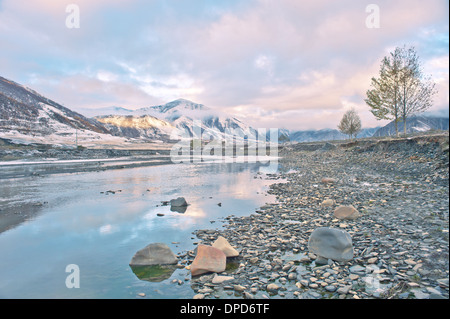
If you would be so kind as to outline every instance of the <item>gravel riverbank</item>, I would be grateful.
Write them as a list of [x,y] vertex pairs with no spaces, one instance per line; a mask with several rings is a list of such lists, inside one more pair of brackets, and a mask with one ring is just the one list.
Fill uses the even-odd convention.
[[[288,182],[273,184],[268,192],[277,196],[277,202],[265,205],[251,215],[243,217],[228,216],[223,228],[198,230],[194,233],[202,244],[210,245],[221,235],[239,251],[239,256],[227,259],[227,270],[219,274],[207,274],[193,277],[190,283],[196,294],[195,298],[297,298],[301,299],[320,298],[356,299],[363,298],[411,298],[424,299],[449,298],[449,244],[448,232],[449,226],[448,133],[437,137],[371,142],[359,142],[336,145],[323,143],[315,147],[302,148],[301,144],[285,147],[281,152],[281,164],[286,172],[269,175],[271,179],[282,179]],[[352,238],[354,257],[349,262],[320,258],[308,250],[308,241],[311,234],[318,226],[345,230]],[[346,220],[336,218],[333,211],[340,205],[352,205],[360,214],[359,218]],[[194,249],[179,255],[180,264],[189,267],[196,255]]]

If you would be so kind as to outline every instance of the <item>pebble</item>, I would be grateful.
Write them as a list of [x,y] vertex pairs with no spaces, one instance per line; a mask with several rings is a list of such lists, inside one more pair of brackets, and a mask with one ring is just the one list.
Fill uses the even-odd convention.
[[274,283],[272,283],[268,285],[267,286],[266,290],[269,292],[276,293],[280,288],[279,286]]
[[235,291],[240,292],[244,291],[246,288],[244,286],[238,285],[234,285],[233,287]]
[[329,292],[333,292],[337,290],[337,287],[332,285],[327,285],[326,287],[325,285],[325,290],[327,290]]

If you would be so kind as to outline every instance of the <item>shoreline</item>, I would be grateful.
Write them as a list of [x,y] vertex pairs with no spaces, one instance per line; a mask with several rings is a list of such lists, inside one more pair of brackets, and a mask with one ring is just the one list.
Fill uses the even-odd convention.
[[[266,205],[245,217],[228,216],[222,229],[199,229],[194,234],[199,240],[198,244],[211,245],[219,236],[223,236],[239,252],[239,256],[228,259],[229,269],[216,275],[233,277],[225,283],[213,283],[214,272],[191,278],[191,285],[196,294],[195,298],[206,299],[236,298],[257,299],[265,298],[300,299],[448,299],[449,258],[448,151],[448,133],[442,140],[413,139],[380,144],[362,143],[325,148],[324,144],[311,151],[311,144],[306,151],[299,145],[283,149],[281,163],[287,173],[275,173],[276,178],[285,178],[287,183],[272,184],[268,193],[277,195],[277,202]],[[309,251],[308,242],[311,233],[320,226],[343,230],[351,236],[354,254],[350,261],[338,261],[320,258]],[[334,216],[334,210],[341,205],[353,205],[361,216],[352,220],[342,220]],[[189,267],[195,256],[195,249],[179,255],[181,265]],[[334,178],[333,183],[322,182],[322,178]],[[334,201],[331,206],[323,205],[328,198]]]
[[[276,202],[267,204],[243,217],[227,216],[221,229],[199,229],[193,233],[199,240],[197,244],[211,245],[219,235],[224,237],[240,252],[238,257],[230,258],[227,270],[219,275],[233,276],[232,280],[220,284],[212,283],[213,273],[194,277],[189,280],[197,298],[215,299],[219,298],[350,299],[448,299],[449,256],[448,233],[449,228],[448,181],[448,134],[442,138],[430,137],[422,139],[383,141],[377,142],[363,141],[335,144],[325,142],[288,145],[281,149],[280,160],[283,170],[273,174],[267,174],[267,179],[275,181],[270,187],[268,193],[276,196]],[[345,262],[321,259],[309,251],[308,238],[317,227],[331,227],[348,232],[352,238],[354,254],[353,260]],[[333,215],[334,209],[340,205],[353,205],[362,215],[355,220],[340,220]],[[118,169],[147,165],[162,165],[155,162],[136,163],[131,158],[128,167],[116,163],[127,158],[102,159],[111,165],[104,169]],[[195,256],[195,245],[192,250],[181,252],[178,257],[178,264],[189,267]],[[3,215],[2,222],[31,217],[28,213]],[[29,212],[38,214],[43,203],[30,203]],[[98,167],[83,167],[86,161],[77,159],[79,165],[75,169],[80,172],[84,169],[98,170]],[[99,159],[88,159],[87,164],[94,165]],[[328,199],[334,200],[331,206],[323,204]],[[68,160],[63,165],[72,165],[74,161]],[[333,179],[333,182],[322,182],[324,178]],[[23,168],[23,162],[12,166]],[[48,174],[57,172],[52,168]]]

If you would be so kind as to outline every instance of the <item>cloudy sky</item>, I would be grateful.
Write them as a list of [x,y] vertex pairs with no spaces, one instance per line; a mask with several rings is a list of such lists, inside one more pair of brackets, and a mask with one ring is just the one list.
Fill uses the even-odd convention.
[[[229,0],[225,1],[175,0],[158,1],[126,0],[0,0],[0,75],[30,87],[73,110],[116,105],[132,109],[165,103],[178,98],[185,98],[231,114],[256,127],[275,127],[301,130],[310,129],[335,128],[346,109],[353,107],[360,113],[364,127],[372,127],[387,123],[377,121],[364,103],[365,93],[370,87],[370,79],[378,73],[381,59],[397,46],[415,46],[426,74],[431,74],[439,89],[432,111],[448,113],[449,95],[449,0],[370,0],[332,0]],[[379,28],[372,19],[374,11],[365,11],[370,3],[379,7]],[[68,28],[77,24],[70,3],[79,7],[79,28]]]

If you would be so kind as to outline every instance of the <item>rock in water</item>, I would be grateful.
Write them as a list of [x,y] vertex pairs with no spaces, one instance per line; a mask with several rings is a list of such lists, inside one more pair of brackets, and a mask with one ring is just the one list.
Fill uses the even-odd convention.
[[335,217],[339,219],[348,219],[352,220],[357,218],[360,217],[360,213],[352,206],[339,206],[339,207],[335,209],[334,214]]
[[197,252],[196,256],[194,260],[190,266],[191,274],[192,276],[196,276],[204,273],[213,272],[221,272],[225,271],[226,267],[226,256],[224,252],[219,249],[209,246],[200,244],[197,248]]
[[226,257],[235,257],[239,255],[238,251],[232,247],[224,237],[220,236],[219,236],[216,241],[212,244],[212,247],[219,249],[225,253]]
[[178,198],[170,200],[170,204],[171,206],[170,210],[174,212],[183,213],[187,210],[188,203],[186,201],[184,197],[178,197]]
[[131,261],[129,265],[132,266],[143,266],[156,265],[175,264],[178,262],[176,256],[166,244],[162,243],[153,243],[148,245],[144,248],[136,252]]
[[327,227],[319,227],[312,232],[310,236],[308,244],[308,248],[311,253],[315,254],[324,258],[328,258],[337,261],[348,261],[353,259],[353,249],[351,236],[345,231],[338,229],[331,228]]
[[183,207],[188,206],[188,204],[185,199],[184,197],[178,197],[178,198],[170,200],[170,205],[173,207]]

